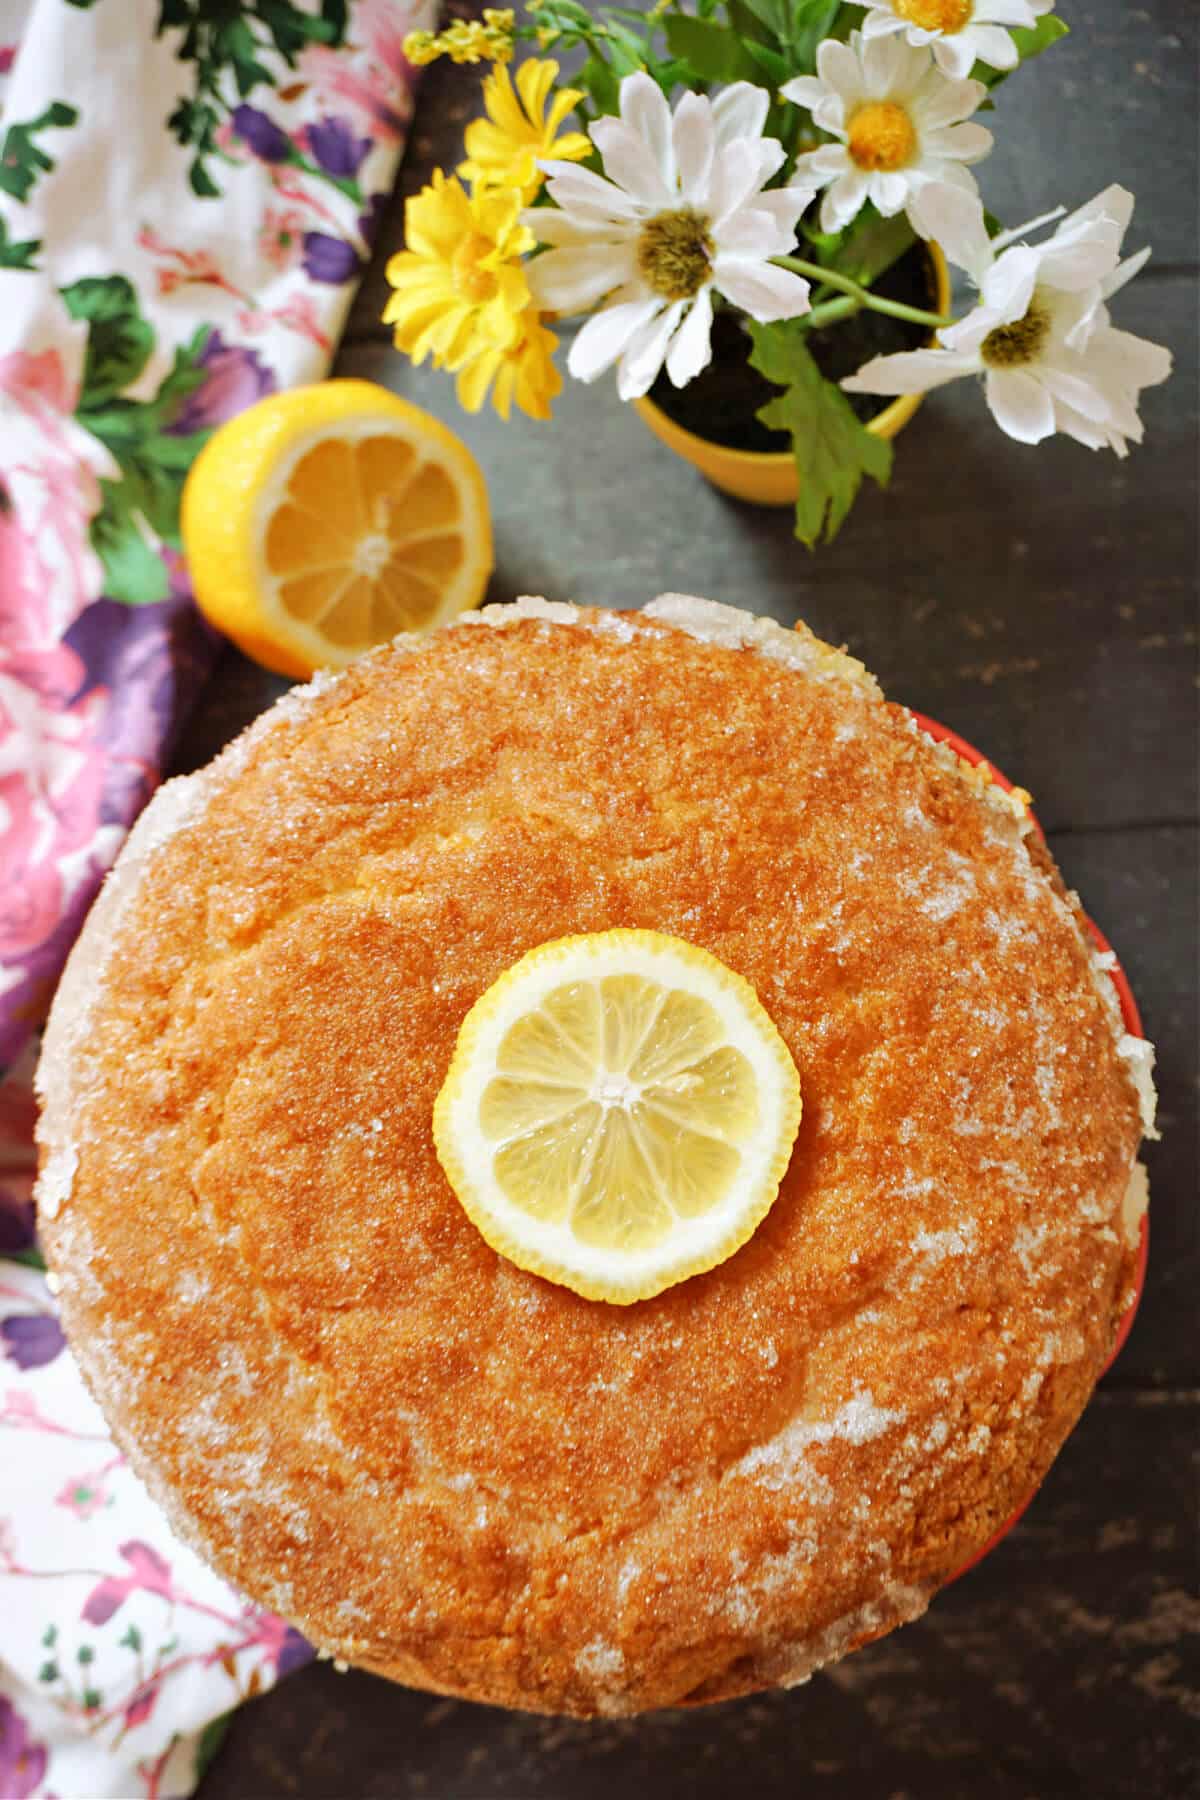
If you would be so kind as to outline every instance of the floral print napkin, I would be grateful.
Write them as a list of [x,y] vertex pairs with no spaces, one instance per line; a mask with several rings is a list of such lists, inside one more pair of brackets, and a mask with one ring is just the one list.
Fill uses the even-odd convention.
[[263,394],[325,374],[397,169],[411,111],[412,73],[400,49],[407,31],[433,25],[433,0],[61,0],[0,0],[0,1259],[0,1800],[188,1794],[210,1723],[309,1653],[293,1630],[246,1605],[179,1543],[111,1444],[65,1347],[34,1245],[31,1086],[35,1034],[72,941],[131,822],[153,789],[182,714],[211,666],[216,644],[191,602],[179,533],[178,502],[188,467],[215,427]]

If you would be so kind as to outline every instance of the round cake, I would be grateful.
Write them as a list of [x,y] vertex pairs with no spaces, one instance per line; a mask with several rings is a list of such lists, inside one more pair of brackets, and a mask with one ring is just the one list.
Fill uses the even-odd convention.
[[[289,1618],[324,1651],[407,1684],[513,1707],[591,1716],[694,1703],[790,1682],[916,1615],[1039,1483],[1088,1398],[1129,1302],[1145,1183],[1134,1155],[1152,1121],[1151,1048],[1123,1030],[1110,978],[1024,807],[920,730],[856,662],[810,635],[689,597],[667,596],[636,614],[531,602],[492,608],[288,695],[204,772],[166,784],[144,814],[89,919],[57,996],[42,1056],[42,1229],[74,1350],[118,1440],[179,1532],[252,1598]],[[804,1115],[776,1201],[749,1241],[718,1267],[627,1307],[583,1298],[498,1256],[467,1217],[436,1158],[431,1118],[465,1016],[491,983],[535,945],[617,927],[654,929],[706,949],[752,985],[798,1068]]]

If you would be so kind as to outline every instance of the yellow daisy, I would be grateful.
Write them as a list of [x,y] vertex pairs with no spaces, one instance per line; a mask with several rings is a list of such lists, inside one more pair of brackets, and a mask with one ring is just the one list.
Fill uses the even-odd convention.
[[592,144],[583,132],[571,131],[557,137],[561,124],[583,96],[582,91],[567,87],[557,93],[546,111],[560,67],[555,60],[528,59],[517,68],[515,86],[507,68],[498,65],[486,79],[482,90],[488,118],[473,121],[466,129],[464,141],[468,159],[459,166],[458,173],[476,183],[520,188],[525,199],[532,199],[543,179],[536,160],[544,157],[576,162],[591,154]]
[[533,249],[536,239],[519,221],[523,195],[516,189],[489,188],[468,194],[458,180],[438,170],[431,184],[406,203],[406,249],[391,257],[386,272],[393,291],[383,313],[384,322],[393,325],[395,345],[418,363],[431,354],[436,366],[456,371],[482,352],[506,352],[517,344],[523,329],[521,316],[530,305],[530,289],[520,259]]
[[552,359],[558,339],[543,326],[538,310],[531,307],[521,320],[521,336],[506,350],[486,350],[461,370],[456,381],[459,403],[469,412],[478,412],[492,389],[492,404],[499,415],[507,421],[513,400],[531,419],[548,420],[551,415],[550,401],[561,391],[562,378]]

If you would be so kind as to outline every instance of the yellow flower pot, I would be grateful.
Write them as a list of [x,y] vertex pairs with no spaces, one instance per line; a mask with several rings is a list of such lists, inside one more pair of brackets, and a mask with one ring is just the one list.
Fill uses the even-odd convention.
[[[698,469],[715,487],[740,499],[764,506],[794,505],[798,491],[798,470],[791,452],[753,452],[737,450],[703,438],[679,426],[647,396],[632,403],[651,432],[671,450]],[[919,409],[923,394],[898,396],[868,423],[868,431],[887,440],[897,435]],[[945,259],[938,245],[930,242],[928,249],[935,273],[936,310],[944,315],[950,302],[950,277]]]

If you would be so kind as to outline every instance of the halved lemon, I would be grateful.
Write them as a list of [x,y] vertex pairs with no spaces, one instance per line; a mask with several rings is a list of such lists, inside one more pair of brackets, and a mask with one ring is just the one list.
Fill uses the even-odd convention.
[[431,415],[371,382],[341,378],[268,396],[219,428],[198,457],[185,484],[181,508],[183,541],[198,604],[213,624],[255,660],[280,673],[306,677],[319,667],[339,667],[400,632],[429,630],[481,601],[492,567],[492,537],[486,487],[477,463],[461,440]]
[[466,1016],[434,1111],[433,1128],[438,1157],[464,1209],[492,1247],[520,1266],[593,1299],[629,1304],[724,1261],[749,1238],[774,1202],[802,1115],[798,1075],[789,1052],[750,984],[707,952],[678,938],[646,930],[613,930],[551,941],[527,953],[489,988]]

